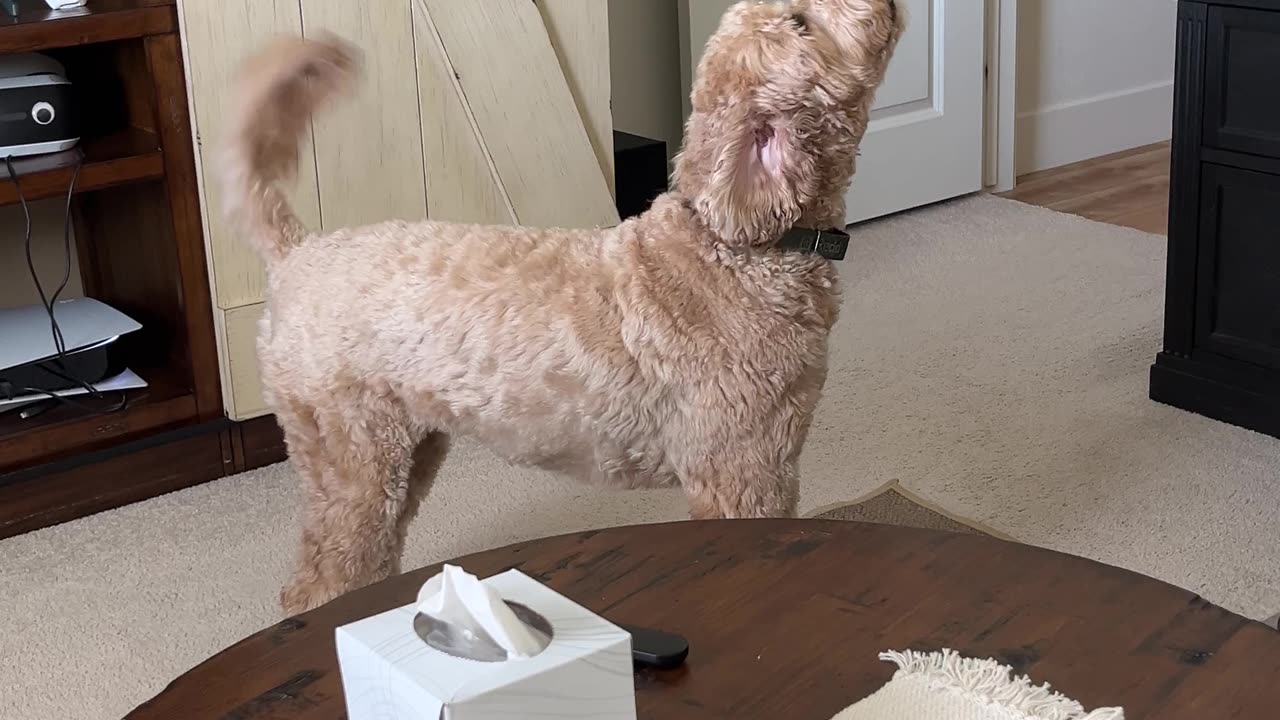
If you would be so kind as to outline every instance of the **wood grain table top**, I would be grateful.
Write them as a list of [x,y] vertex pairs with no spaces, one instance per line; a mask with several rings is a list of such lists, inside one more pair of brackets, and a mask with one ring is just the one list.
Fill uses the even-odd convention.
[[[881,651],[954,649],[965,655],[996,658],[1076,699],[1087,707],[1124,705],[1128,720],[1260,720],[1280,715],[1280,633],[1219,608],[1192,594],[1134,573],[1053,552],[982,537],[850,522],[766,520],[698,522],[620,528],[533,541],[471,556],[456,562],[481,577],[516,567],[608,619],[677,632],[689,638],[691,652],[686,666],[668,673],[642,672],[635,679],[640,718],[826,719],[884,685],[894,669],[876,658]],[[440,569],[435,565],[382,582],[252,635],[186,673],[127,717],[137,719],[333,720],[346,717],[333,638],[337,626],[413,601],[421,584]]]

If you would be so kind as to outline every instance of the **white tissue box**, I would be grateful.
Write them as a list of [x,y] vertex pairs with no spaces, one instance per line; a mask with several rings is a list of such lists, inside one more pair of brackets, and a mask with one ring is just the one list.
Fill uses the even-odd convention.
[[520,572],[513,570],[481,581],[506,600],[526,606],[547,620],[552,630],[550,643],[542,652],[530,658],[491,663],[459,658],[429,646],[413,628],[418,605],[407,605],[336,629],[336,645],[349,720],[463,720],[509,718],[581,718],[631,720],[636,718],[630,634]]

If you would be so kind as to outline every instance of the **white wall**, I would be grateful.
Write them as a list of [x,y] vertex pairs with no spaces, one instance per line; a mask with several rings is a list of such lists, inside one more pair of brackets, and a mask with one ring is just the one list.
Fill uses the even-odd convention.
[[1176,9],[1176,0],[1020,0],[1018,7],[1017,165],[1019,173],[1035,171],[1169,139],[1171,131]]
[[613,116],[615,129],[665,141],[670,155],[678,151],[682,137],[681,58],[677,0],[609,0],[610,45]]

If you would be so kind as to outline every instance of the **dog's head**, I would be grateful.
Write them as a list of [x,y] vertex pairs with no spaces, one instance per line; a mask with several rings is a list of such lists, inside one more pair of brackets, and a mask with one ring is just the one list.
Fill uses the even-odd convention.
[[769,243],[798,222],[812,227],[835,227],[844,224],[844,197],[854,170],[854,159],[867,125],[872,101],[906,21],[896,0],[792,0],[788,2],[746,1],[731,7],[707,45],[694,84],[684,146],[676,162],[675,187],[692,201],[701,217],[722,240],[740,246]]

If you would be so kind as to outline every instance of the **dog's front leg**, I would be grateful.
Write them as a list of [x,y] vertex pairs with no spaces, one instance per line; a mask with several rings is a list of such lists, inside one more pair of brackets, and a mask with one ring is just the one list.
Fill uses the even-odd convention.
[[708,455],[693,463],[681,477],[681,483],[690,502],[690,516],[695,519],[795,517],[797,511],[798,495],[798,478],[794,461],[778,463],[759,458],[725,452]]

